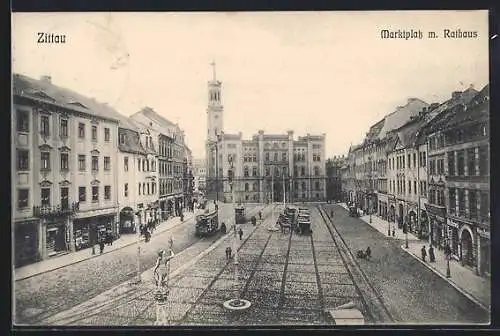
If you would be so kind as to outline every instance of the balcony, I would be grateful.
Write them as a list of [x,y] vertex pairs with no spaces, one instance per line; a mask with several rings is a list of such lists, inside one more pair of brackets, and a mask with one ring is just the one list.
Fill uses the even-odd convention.
[[47,205],[37,206],[33,206],[33,212],[34,216],[40,218],[44,217],[48,217],[63,216],[73,214],[79,211],[79,202],[74,202],[67,204],[63,205],[45,206]]

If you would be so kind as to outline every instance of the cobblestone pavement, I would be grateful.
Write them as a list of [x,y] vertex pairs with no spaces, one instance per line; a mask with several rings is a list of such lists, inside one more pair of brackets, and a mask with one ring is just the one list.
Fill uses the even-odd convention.
[[[239,250],[239,265],[240,281],[234,282],[234,263],[226,261],[224,249],[232,244],[230,240],[225,241],[198,261],[180,276],[172,281],[168,304],[168,318],[171,325],[322,325],[330,323],[323,314],[325,308],[331,308],[352,301],[363,310],[364,306],[359,291],[354,283],[326,226],[321,220],[316,210],[311,206],[315,223],[312,235],[301,235],[267,231],[273,220],[269,216],[256,227],[246,226]],[[92,316],[88,315],[72,324],[85,325],[152,325],[155,320],[155,305],[150,294],[132,298],[125,303]],[[237,297],[238,293],[244,298],[252,302],[250,309],[242,314],[234,315],[224,310],[222,302]]]
[[442,323],[457,324],[489,323],[489,313],[472,302],[443,279],[435,274],[417,260],[401,249],[402,240],[389,238],[379,234],[377,230],[357,218],[349,217],[346,210],[337,205],[325,205],[328,214],[332,208],[335,212],[334,219],[334,224],[352,252],[370,247],[372,251],[372,260],[359,260],[360,266],[384,301],[385,305],[397,323],[438,324]]
[[[69,309],[98,295],[119,284],[131,279],[136,275],[137,266],[137,245],[132,245],[106,254],[49,272],[15,282],[15,308],[14,324],[36,324],[50,316]],[[154,266],[158,250],[167,246],[170,237],[174,236],[174,248],[177,252],[182,251],[201,240],[206,244],[210,244],[220,238],[220,234],[203,240],[195,237],[193,219],[170,230],[153,235],[150,243],[142,243],[141,256],[141,272]],[[225,207],[220,209],[221,213],[221,222],[227,218],[233,218],[233,207]],[[129,289],[120,294],[124,297],[130,296],[134,289]],[[257,205],[249,205],[248,208],[253,208]]]

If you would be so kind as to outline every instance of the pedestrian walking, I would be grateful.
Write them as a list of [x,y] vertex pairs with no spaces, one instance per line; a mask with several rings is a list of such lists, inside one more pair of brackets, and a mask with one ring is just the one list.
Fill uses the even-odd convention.
[[369,246],[368,246],[365,253],[367,259],[371,259],[371,250]]
[[259,220],[262,220],[262,212],[260,211],[258,212],[259,218]]
[[104,241],[102,238],[99,243],[100,250],[100,254],[103,254],[104,249],[105,245]]
[[242,240],[243,232],[241,228],[240,228],[238,232],[240,240]]
[[434,249],[432,245],[429,248],[429,258],[430,262],[435,262],[435,258]]
[[393,226],[392,231],[392,237],[395,237],[395,229]]
[[231,247],[227,247],[225,251],[226,255],[226,259],[229,259],[227,260],[231,259],[232,253],[232,249]]
[[424,245],[421,250],[421,256],[423,261],[425,262],[425,259],[427,254],[426,250],[425,245]]

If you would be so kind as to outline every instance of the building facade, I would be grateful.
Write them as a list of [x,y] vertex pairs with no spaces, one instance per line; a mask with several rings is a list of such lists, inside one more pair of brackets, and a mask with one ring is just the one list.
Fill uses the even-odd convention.
[[433,228],[436,233],[432,242],[441,247],[449,244],[453,256],[464,264],[476,270],[476,274],[489,275],[491,271],[490,262],[490,198],[489,183],[490,179],[489,162],[489,90],[488,86],[466,103],[457,104],[445,112],[442,117],[428,133],[429,159],[429,168],[432,173],[429,182],[429,202],[431,206],[444,208],[442,217],[435,216],[433,223]]
[[118,183],[114,170],[117,163],[117,154],[118,120],[112,117],[118,114],[108,106],[63,88],[53,85],[50,76],[37,80],[17,73],[13,78],[12,139],[11,143],[12,157],[12,174],[13,218],[16,265],[21,265],[62,253],[69,252],[94,243],[108,231],[117,236],[120,232],[117,218],[118,204],[115,188]]
[[158,144],[159,186],[158,190],[159,202],[159,210],[163,219],[169,216],[179,216],[185,204],[184,185],[185,180],[184,173],[184,164],[187,163],[186,152],[185,135],[178,125],[171,122],[160,115],[150,107],[146,107],[129,117],[130,119],[141,124],[148,129],[152,138],[152,142]]
[[239,202],[302,201],[322,201],[326,199],[325,134],[319,135],[308,134],[294,140],[294,131],[289,131],[285,134],[266,134],[262,129],[249,140],[243,139],[242,134],[232,134],[224,132],[223,119],[224,111],[222,103],[221,82],[216,79],[214,70],[214,78],[208,82],[207,132],[206,148],[207,180],[208,194],[212,197],[228,202],[233,201],[233,194],[228,179],[229,174],[233,174],[233,186],[235,201]]
[[326,196],[327,200],[337,201],[341,201],[343,199],[342,192],[342,185],[341,170],[345,163],[345,155],[339,156],[327,159],[325,166],[327,179],[326,184],[327,185]]

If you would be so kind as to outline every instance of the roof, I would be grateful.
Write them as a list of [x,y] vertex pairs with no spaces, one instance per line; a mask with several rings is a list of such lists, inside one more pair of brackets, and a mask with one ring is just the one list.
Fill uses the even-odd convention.
[[[163,134],[169,137],[172,137],[170,130],[174,128],[177,132],[181,130],[178,125],[173,123],[167,119],[160,115],[153,109],[150,107],[145,107],[130,116],[130,119],[134,120],[138,124],[142,125],[142,127],[146,127],[154,130],[159,133]],[[143,115],[148,118],[155,122],[159,127],[159,128],[154,125],[148,125],[136,119],[139,115]]]
[[405,106],[400,106],[393,112],[389,114],[385,117],[383,126],[379,132],[377,138],[381,139],[385,137],[389,131],[396,129],[400,127],[409,121],[412,116],[417,116],[421,110],[429,105],[422,100],[417,98],[410,98]]
[[[444,102],[434,109],[426,114],[424,118],[426,122],[422,127],[416,141],[417,144],[424,144],[427,140],[427,135],[431,133],[436,131],[439,127],[443,127],[451,117],[452,114],[458,110],[455,107],[469,104],[479,93],[479,92],[471,87],[461,93],[459,97],[450,99]],[[482,91],[486,89],[487,91],[487,85]]]
[[364,140],[364,143],[370,142],[376,139],[380,133],[383,127],[385,122],[385,118],[384,118],[372,126],[370,128]]
[[421,127],[425,124],[425,120],[422,118],[416,118],[407,123],[401,127],[397,131],[397,136],[401,145],[405,148],[414,146],[416,142]]
[[118,132],[119,132],[119,139],[118,146],[119,150],[123,152],[134,153],[147,154],[140,142],[140,138],[138,132],[136,131],[124,128],[120,128]]
[[83,95],[69,89],[57,86],[46,80],[35,79],[25,75],[19,74],[13,74],[13,94],[21,97],[25,97],[33,100],[45,102],[75,111],[84,113],[101,118],[114,121],[119,121],[124,116],[107,104],[99,102],[92,98]]
[[485,92],[481,91],[481,92],[477,94],[471,102],[463,108],[459,109],[457,108],[455,112],[448,118],[446,120],[444,127],[452,127],[475,120],[476,121],[481,121],[489,119],[489,92]]

